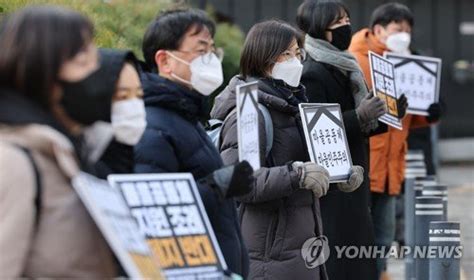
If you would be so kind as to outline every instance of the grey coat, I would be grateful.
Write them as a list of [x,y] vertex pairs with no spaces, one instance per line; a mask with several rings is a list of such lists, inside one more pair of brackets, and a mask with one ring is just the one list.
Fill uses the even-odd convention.
[[[259,82],[258,102],[267,107],[272,118],[274,132],[272,149],[266,159],[264,154],[266,143],[264,118],[260,114],[260,145],[262,168],[255,173],[256,181],[252,192],[238,199],[241,203],[239,210],[240,214],[242,234],[249,251],[250,263],[249,279],[327,279],[324,265],[311,269],[307,268],[301,254],[302,245],[308,239],[322,234],[322,227],[318,200],[313,195],[311,191],[299,189],[299,180],[297,172],[292,170],[289,163],[293,161],[308,161],[309,159],[297,107],[289,104],[284,98],[279,97],[278,91],[267,83]],[[231,112],[236,105],[235,92],[235,87],[245,82],[238,77],[234,77],[226,88],[216,99],[214,107],[210,117],[224,120],[221,136],[221,144],[220,151],[225,164],[231,164],[238,161],[238,148],[236,118],[235,112]],[[229,113],[233,114],[226,119]]]

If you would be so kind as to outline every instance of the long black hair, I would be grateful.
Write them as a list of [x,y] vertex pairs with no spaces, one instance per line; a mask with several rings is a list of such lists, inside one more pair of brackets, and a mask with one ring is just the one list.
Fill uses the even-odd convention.
[[60,68],[64,62],[72,58],[90,43],[93,39],[93,25],[86,17],[72,10],[56,6],[44,5],[46,6],[31,6],[20,10],[8,16],[2,21],[0,31],[0,87],[17,91],[46,109],[50,108],[50,98],[54,85],[58,80]]

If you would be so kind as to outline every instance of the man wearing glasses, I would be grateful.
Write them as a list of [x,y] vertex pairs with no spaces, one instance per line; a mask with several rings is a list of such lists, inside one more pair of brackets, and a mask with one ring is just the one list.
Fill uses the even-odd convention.
[[253,180],[253,170],[247,162],[242,162],[230,167],[224,167],[219,153],[216,149],[199,121],[207,117],[207,97],[223,83],[223,76],[221,62],[222,54],[216,50],[213,38],[216,26],[203,11],[192,9],[177,9],[160,13],[156,19],[151,22],[145,34],[142,47],[148,72],[141,73],[147,117],[147,127],[141,140],[135,147],[135,173],[189,172],[194,175],[207,213],[228,267],[231,272],[239,274],[245,278],[248,272],[248,254],[242,239],[233,196],[245,194],[250,190]]

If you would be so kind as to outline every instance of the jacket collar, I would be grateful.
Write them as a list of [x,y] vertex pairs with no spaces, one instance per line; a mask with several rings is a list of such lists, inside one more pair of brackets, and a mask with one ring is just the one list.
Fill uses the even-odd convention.
[[24,147],[30,150],[41,154],[54,160],[62,171],[68,178],[72,178],[77,175],[80,169],[76,158],[74,148],[71,142],[61,133],[49,126],[40,124],[8,125],[2,124],[0,127],[0,139],[5,142]]
[[12,125],[18,125],[31,124],[31,123],[48,125],[60,129],[61,126],[56,122],[50,113],[40,106],[25,97],[20,93],[12,90],[0,89],[0,123]]
[[195,122],[200,121],[204,121],[208,119],[208,98],[195,91],[191,90],[186,87],[164,78],[155,73],[147,72],[141,73],[141,78],[145,93],[144,100],[146,106],[159,106],[176,112],[183,116],[190,121]]
[[263,79],[249,78],[245,79],[241,76],[237,75],[232,78],[228,85],[216,98],[211,113],[212,118],[223,120],[236,106],[236,86],[253,81],[258,80],[258,85],[259,89],[258,94],[259,103],[278,111],[291,114],[294,114],[298,112],[298,107],[289,103],[290,99],[294,98],[298,98],[300,103],[305,101],[305,88],[302,86],[295,88],[290,88],[282,81],[271,79]]
[[371,29],[365,28],[357,32],[353,37],[350,49],[351,52],[362,53],[368,55],[368,51],[372,51],[382,56],[384,52],[388,50],[385,44],[381,43],[370,30]]

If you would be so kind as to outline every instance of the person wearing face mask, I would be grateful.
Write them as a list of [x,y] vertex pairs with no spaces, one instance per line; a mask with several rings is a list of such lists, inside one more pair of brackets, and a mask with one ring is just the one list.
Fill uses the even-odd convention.
[[[267,156],[264,151],[266,146],[265,121],[261,113],[259,119],[261,162],[263,167],[255,173],[256,179],[252,193],[239,197],[242,232],[249,249],[250,260],[251,258],[249,279],[328,279],[324,264],[311,269],[305,266],[305,260],[301,255],[301,246],[310,238],[325,234],[321,225],[320,202],[329,190],[329,175],[326,169],[310,161],[298,107],[298,104],[308,102],[305,88],[300,82],[303,67],[302,62],[306,55],[301,36],[297,30],[285,22],[271,20],[254,25],[248,33],[240,61],[240,75],[234,77],[226,88],[216,98],[211,114],[212,118],[223,120],[220,149],[222,157],[226,163],[238,162],[238,149],[236,108],[236,87],[249,81],[258,81],[258,102],[267,108],[271,117],[273,126],[273,139],[272,148]],[[349,182],[334,186],[349,192],[358,188],[363,180],[361,166],[354,166]]]
[[219,53],[215,49],[213,40],[215,25],[203,11],[195,9],[176,9],[161,12],[156,19],[151,22],[144,36],[142,48],[148,70],[141,74],[147,118],[147,126],[143,136],[135,148],[135,173],[189,172],[195,177],[205,208],[226,262],[230,271],[246,277],[248,273],[248,254],[240,232],[235,202],[232,196],[247,193],[253,182],[253,170],[246,160],[241,163],[225,167],[219,154],[199,120],[207,119],[207,97],[222,84],[223,76]]
[[[0,279],[32,278],[67,278],[100,279],[117,277],[117,270],[111,250],[72,186],[71,179],[81,171],[74,147],[69,138],[70,122],[64,126],[55,117],[54,112],[62,109],[59,101],[63,91],[60,81],[80,81],[97,69],[97,50],[93,42],[93,25],[88,19],[74,11],[54,6],[33,6],[18,11],[6,18],[0,29],[0,116]],[[42,42],[32,47],[31,42]]]
[[304,64],[302,82],[307,89],[309,101],[317,103],[336,103],[340,105],[352,159],[353,163],[362,167],[360,171],[363,178],[363,183],[358,189],[350,188],[346,189],[331,186],[326,196],[320,199],[324,232],[330,245],[331,253],[326,263],[329,279],[351,279],[356,275],[361,279],[376,279],[376,264],[373,258],[347,258],[338,255],[335,246],[370,246],[375,244],[375,235],[369,209],[370,192],[369,187],[369,149],[368,142],[370,136],[386,132],[388,127],[376,120],[385,113],[385,103],[368,91],[363,74],[354,56],[347,51],[351,41],[351,26],[348,8],[343,3],[334,1],[319,2],[315,1],[307,1],[299,6],[296,21],[300,29],[306,33],[305,46],[308,56]]
[[99,49],[99,56],[100,68],[81,81],[73,82],[62,81],[64,90],[61,103],[67,115],[71,118],[85,124],[80,131],[78,139],[84,164],[89,168],[89,172],[105,180],[109,174],[133,173],[134,160],[133,147],[140,139],[146,127],[146,115],[143,99],[143,92],[137,69],[138,62],[132,52],[107,49]]
[[[387,133],[375,136],[370,138],[370,168],[371,210],[375,229],[376,245],[381,246],[390,246],[394,239],[395,233],[395,221],[396,197],[400,194],[405,170],[405,155],[407,151],[407,139],[410,129],[427,126],[437,121],[440,117],[440,106],[437,102],[429,107],[427,117],[408,114],[402,119],[403,131],[390,127]],[[414,22],[412,13],[405,5],[398,3],[387,3],[376,8],[372,14],[370,22],[370,28],[363,29],[354,35],[349,50],[357,59],[364,73],[367,82],[370,88],[372,87],[369,69],[368,50],[381,55],[386,51],[401,53],[408,53],[409,49],[411,33]],[[386,265],[385,259],[378,259],[377,270],[384,280],[389,278],[382,273]]]

